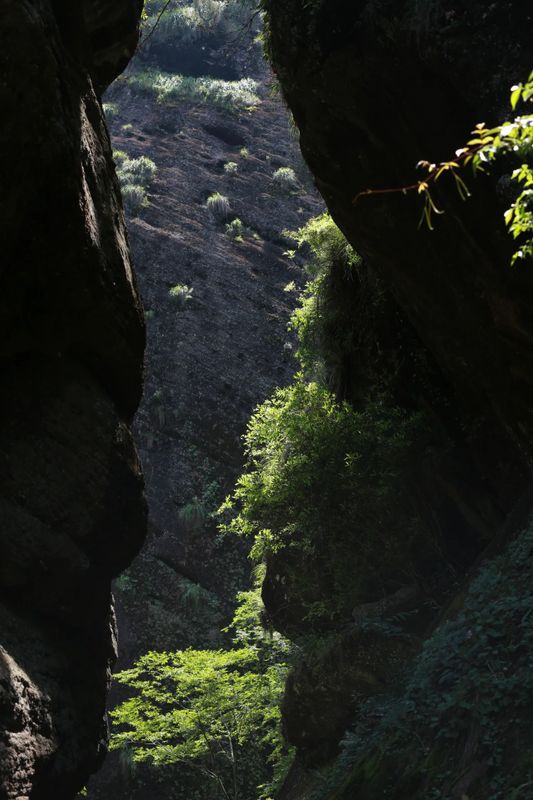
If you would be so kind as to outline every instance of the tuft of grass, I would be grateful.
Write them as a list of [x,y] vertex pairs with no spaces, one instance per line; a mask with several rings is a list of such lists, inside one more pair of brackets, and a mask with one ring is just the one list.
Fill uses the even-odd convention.
[[238,171],[238,165],[236,162],[230,161],[224,165],[224,172],[228,175],[235,175]]
[[132,216],[138,215],[141,210],[149,204],[146,191],[143,187],[135,184],[126,184],[122,186],[122,196],[124,207]]
[[145,156],[131,159],[125,151],[115,151],[113,155],[117,166],[117,174],[121,187],[124,206],[130,214],[135,215],[149,204],[147,190],[157,174],[157,168],[154,162]]
[[299,183],[295,171],[290,167],[281,167],[275,171],[272,177],[272,180],[276,188],[286,192],[291,192],[299,190]]
[[225,222],[231,216],[231,206],[228,198],[217,191],[209,196],[206,202],[206,207],[214,219],[219,222]]

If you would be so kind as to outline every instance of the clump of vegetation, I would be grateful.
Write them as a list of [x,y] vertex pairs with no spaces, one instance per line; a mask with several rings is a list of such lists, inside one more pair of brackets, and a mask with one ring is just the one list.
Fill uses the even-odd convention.
[[250,154],[249,149],[245,146],[241,148],[239,152],[240,156],[245,159],[249,158]]
[[281,167],[274,172],[272,178],[273,183],[277,189],[286,192],[293,192],[299,190],[299,183],[295,171],[290,167]]
[[228,175],[233,175],[237,174],[238,170],[238,166],[237,162],[229,161],[224,164],[224,172]]
[[244,239],[244,237],[248,231],[248,228],[244,224],[241,219],[237,217],[230,223],[226,224],[226,233],[229,237],[235,241],[242,242]]
[[[426,535],[417,518],[406,491],[410,465],[415,457],[417,440],[423,427],[420,417],[377,402],[357,413],[348,403],[337,403],[329,391],[315,383],[308,383],[301,374],[290,387],[279,390],[256,411],[248,426],[244,441],[249,469],[238,479],[234,496],[226,501],[220,511],[234,514],[224,527],[226,531],[253,538],[252,557],[261,561],[281,551],[301,551],[302,557],[320,560],[323,585],[329,593],[328,616],[349,612],[365,594],[379,586],[385,592],[415,579],[416,552],[427,549]],[[305,583],[308,579],[304,571],[301,579]]]
[[354,329],[361,326],[362,316],[357,314],[353,296],[350,291],[357,283],[357,272],[361,265],[361,260],[350,245],[329,214],[325,213],[309,220],[303,227],[296,231],[284,231],[284,235],[296,241],[296,249],[286,252],[290,259],[294,257],[297,250],[307,255],[305,265],[308,281],[299,298],[299,305],[291,317],[289,328],[297,335],[298,343],[297,356],[306,374],[326,386],[335,389],[346,358],[346,352],[354,348]]
[[194,290],[193,288],[187,285],[179,283],[170,288],[168,294],[176,304],[178,308],[182,309],[192,298]]
[[180,593],[180,604],[184,606],[196,610],[203,606],[209,606],[216,608],[218,601],[215,595],[200,584],[181,577],[180,582],[181,595]]
[[137,158],[131,158],[123,151],[114,151],[114,158],[117,165],[117,174],[121,187],[124,205],[129,214],[136,214],[149,204],[147,190],[157,175],[157,168],[154,162],[145,156]]
[[228,198],[220,193],[219,192],[215,192],[208,197],[206,203],[206,207],[214,219],[218,222],[225,222],[231,215],[231,206]]
[[154,95],[158,102],[165,103],[180,101],[203,102],[224,110],[235,113],[246,110],[252,110],[261,102],[257,93],[258,83],[249,77],[234,81],[227,81],[206,77],[195,77],[166,73],[153,69],[147,69],[141,72],[134,73],[128,78],[130,85],[141,91]]
[[144,208],[149,204],[147,193],[141,185],[127,183],[122,185],[122,196],[124,207],[131,215],[136,216]]

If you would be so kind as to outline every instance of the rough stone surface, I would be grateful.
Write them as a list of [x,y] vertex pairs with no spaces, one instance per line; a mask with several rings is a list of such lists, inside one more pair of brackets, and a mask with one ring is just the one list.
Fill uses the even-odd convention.
[[128,424],[140,398],[144,331],[142,316],[129,260],[127,237],[102,109],[95,89],[117,75],[136,45],[139,2],[88,2],[81,5],[43,0],[2,0],[0,7],[0,103],[3,119],[0,135],[1,214],[0,321],[2,380],[0,395],[0,795],[3,800],[73,797],[104,756],[106,735],[104,708],[116,641],[110,583],[137,551],[144,537],[145,513],[140,469]]
[[[433,198],[447,213],[435,220],[435,230],[416,229],[421,209],[419,198],[397,194],[354,199],[361,190],[402,187],[418,180],[415,166],[420,159],[449,160],[478,121],[496,124],[507,118],[509,86],[526,78],[530,71],[533,13],[523,5],[503,0],[489,4],[446,0],[435,2],[319,0],[265,0],[273,65],[299,129],[302,151],[332,215],[371,272],[379,276],[437,365],[446,400],[437,411],[455,427],[453,449],[420,476],[418,499],[442,529],[446,543],[467,542],[466,527],[485,528],[477,544],[493,539],[485,556],[494,555],[526,521],[532,496],[520,497],[528,484],[533,452],[532,385],[533,364],[532,327],[533,274],[529,263],[510,269],[512,245],[502,221],[509,200],[508,164],[495,169],[493,176],[466,177],[473,196],[466,204],[460,200],[452,181],[440,183]],[[430,790],[437,796],[484,798],[500,778],[502,786],[515,766],[517,792],[530,785],[531,773],[510,759],[505,767],[483,764],[490,778],[478,783],[479,740],[472,717],[469,735],[458,744],[457,759],[462,775],[449,792],[440,795],[432,782],[437,749],[412,745],[409,769],[398,759],[364,761],[356,778],[339,791],[331,792],[305,767],[329,757],[340,735],[339,715],[353,699],[349,686],[341,687],[350,672],[349,645],[340,641],[341,657],[322,656],[322,673],[305,662],[291,674],[284,706],[285,728],[299,753],[280,795],[283,800],[322,797],[427,797]],[[434,407],[434,378],[424,385],[404,384],[403,406],[411,388],[414,407]],[[468,558],[455,568],[465,581],[451,609],[460,608],[472,575]],[[388,342],[393,354],[405,353],[405,337]],[[266,599],[282,605],[267,574]],[[353,354],[353,373],[362,367],[357,346]],[[314,577],[318,565],[297,565]],[[514,748],[510,736],[501,743],[507,754]],[[418,631],[424,639],[436,623],[435,615],[429,629]],[[447,591],[453,595],[459,586],[452,580]],[[309,742],[301,737],[307,723]]]
[[370,188],[402,187],[416,180],[415,164],[422,158],[439,161],[450,158],[479,120],[495,124],[508,114],[508,87],[529,75],[533,26],[532,10],[504,0],[490,4],[471,2],[408,3],[401,0],[350,3],[334,0],[313,4],[269,0],[274,64],[298,126],[302,150],[334,218],[369,266],[380,274],[462,396],[462,402],[500,416],[529,461],[533,454],[531,312],[533,274],[529,265],[509,270],[511,243],[504,229],[502,214],[507,198],[494,178],[467,179],[474,197],[463,204],[452,184],[442,183],[434,198],[447,214],[438,218],[435,231],[417,228],[420,200],[409,196],[370,197],[352,205],[357,192]]

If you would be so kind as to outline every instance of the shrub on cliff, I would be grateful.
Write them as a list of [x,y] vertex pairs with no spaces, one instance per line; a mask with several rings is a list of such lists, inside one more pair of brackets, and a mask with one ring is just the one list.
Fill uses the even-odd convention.
[[[417,445],[423,425],[420,417],[377,402],[358,413],[348,403],[337,403],[331,393],[299,376],[290,387],[279,390],[256,411],[249,424],[245,439],[248,470],[238,479],[233,498],[227,500],[221,511],[234,514],[223,529],[253,538],[252,556],[260,560],[285,551],[320,564],[321,581],[327,589],[330,617],[341,611],[345,614],[377,587],[386,592],[416,579],[416,558],[430,545],[416,517],[407,492],[410,470],[419,450]],[[304,584],[309,578],[303,568],[300,578]]]
[[[344,351],[353,347],[353,329],[362,323],[355,313],[354,300],[351,292],[347,291],[355,280],[355,272],[362,262],[329,214],[325,213],[310,220],[297,231],[285,231],[285,235],[295,241],[298,250],[307,255],[305,266],[309,279],[299,298],[299,305],[292,315],[289,328],[296,333],[298,340],[297,356],[306,375],[327,385],[336,383],[330,377],[344,359]],[[342,286],[338,290],[332,279],[341,275]],[[289,251],[288,255],[292,257],[296,251]]]
[[193,296],[194,289],[184,284],[177,284],[170,288],[168,293],[170,298],[171,298],[179,309],[183,309]]

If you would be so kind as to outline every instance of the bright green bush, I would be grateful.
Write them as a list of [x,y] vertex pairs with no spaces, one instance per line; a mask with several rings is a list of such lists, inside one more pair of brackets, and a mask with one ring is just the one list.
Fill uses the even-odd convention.
[[388,590],[413,580],[413,552],[421,546],[424,535],[406,492],[408,477],[423,429],[421,418],[376,402],[359,413],[346,403],[336,403],[330,392],[315,383],[307,383],[300,375],[290,387],[279,390],[256,411],[248,426],[245,441],[248,470],[238,479],[233,498],[227,500],[220,511],[234,514],[224,529],[253,539],[252,556],[259,560],[281,551],[298,549],[304,558],[319,561],[326,585],[332,588],[329,613],[352,608],[365,593],[375,594],[376,585]]
[[[354,347],[353,329],[361,323],[353,303],[353,298],[343,285],[337,292],[332,279],[337,273],[347,279],[350,288],[360,263],[360,259],[329,215],[325,213],[310,220],[298,231],[285,231],[284,234],[295,241],[298,250],[307,255],[305,267],[309,280],[299,299],[299,305],[292,315],[289,328],[296,333],[299,343],[297,356],[307,375],[327,385],[331,374],[339,368],[344,356],[344,351]],[[289,251],[292,257],[296,251]]]
[[236,241],[242,242],[248,230],[240,218],[236,218],[230,223],[226,224],[226,234],[232,239]]

